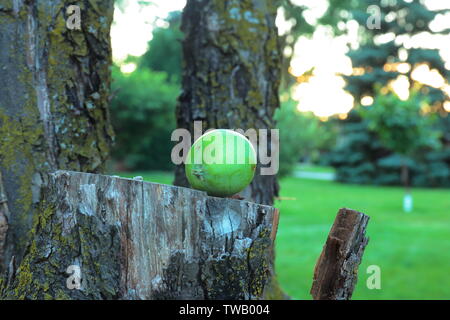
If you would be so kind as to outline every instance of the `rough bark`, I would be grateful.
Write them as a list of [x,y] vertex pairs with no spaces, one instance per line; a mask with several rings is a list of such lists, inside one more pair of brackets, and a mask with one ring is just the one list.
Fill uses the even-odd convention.
[[314,278],[311,293],[314,300],[350,300],[357,281],[357,274],[368,239],[365,235],[366,229],[369,219],[368,215],[352,210],[343,208],[339,210],[337,216],[329,234],[325,245],[316,265],[314,273]]
[[[46,178],[45,173],[59,169],[98,172],[107,156],[113,133],[109,123],[107,108],[109,96],[111,54],[109,32],[113,14],[113,0],[85,0],[81,1],[61,0],[47,1],[1,0],[0,8],[0,164],[5,190],[5,200],[10,211],[6,215],[9,225],[5,248],[4,260],[7,265],[13,255],[20,262],[31,229],[33,208],[39,200],[39,191]],[[70,30],[66,27],[67,7],[72,4],[79,5],[81,10],[81,30]]]
[[[210,197],[203,192],[190,189],[94,174],[60,171],[49,175],[33,231],[33,239],[17,272],[7,287],[3,289],[3,298],[12,299],[245,299],[256,299],[262,297],[270,271],[269,263],[275,235],[278,216],[274,208],[245,201]],[[69,276],[66,272],[70,265],[79,265],[81,272],[81,289],[70,289],[65,285]]]
[[3,183],[2,174],[0,170],[0,274],[4,272],[5,265],[3,260],[8,226],[7,216],[9,216],[9,212],[5,190]]
[[[215,128],[241,129],[245,131],[250,128],[259,129],[267,129],[274,128],[273,114],[279,106],[278,92],[280,80],[281,54],[275,22],[278,1],[258,0],[189,0],[183,12],[182,23],[182,30],[185,34],[183,45],[184,66],[182,84],[183,89],[177,109],[177,119],[178,127],[188,129],[193,136],[193,121],[203,121],[203,130]],[[275,175],[259,175],[260,165],[258,164],[257,173],[251,185],[242,194],[247,200],[272,206],[274,198],[278,193],[278,184]],[[188,186],[183,166],[178,166],[176,170],[175,185]]]

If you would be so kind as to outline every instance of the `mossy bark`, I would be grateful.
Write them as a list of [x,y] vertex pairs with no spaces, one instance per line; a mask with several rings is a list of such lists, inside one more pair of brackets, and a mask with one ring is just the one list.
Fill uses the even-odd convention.
[[[203,121],[203,130],[214,128],[241,129],[245,131],[250,128],[259,129],[270,129],[275,127],[273,116],[275,111],[279,106],[279,97],[278,92],[280,80],[281,54],[275,22],[278,1],[258,0],[189,0],[184,10],[182,20],[182,31],[186,34],[183,43],[184,66],[182,84],[183,89],[177,109],[178,128],[187,128],[193,136],[194,121]],[[263,204],[272,205],[278,190],[276,175],[260,175],[260,169],[258,165],[256,175],[251,185],[242,195],[248,200]],[[178,166],[176,170],[175,185],[188,186],[183,166]]]
[[[44,1],[4,0],[0,5],[0,121],[0,166],[7,204],[9,212],[6,218],[8,222],[8,231],[4,248],[4,268],[14,256],[19,263],[28,240],[33,218],[31,214],[39,199],[39,191],[46,178],[46,172],[58,169],[66,169],[90,172],[99,172],[108,154],[113,134],[109,121],[107,106],[109,101],[111,53],[109,33],[113,15],[113,0],[82,0],[78,1],[64,0]],[[81,10],[81,30],[71,30],[65,25],[68,18],[67,9],[69,5],[78,5]]]
[[[0,288],[0,298],[7,299],[260,299],[270,278],[270,260],[278,217],[274,208],[245,201],[208,197],[206,193],[190,189],[95,174],[61,171],[49,175],[32,232],[33,236],[23,260],[14,277]],[[78,279],[71,279],[70,266],[77,266],[80,271]],[[70,286],[77,283],[80,287]]]

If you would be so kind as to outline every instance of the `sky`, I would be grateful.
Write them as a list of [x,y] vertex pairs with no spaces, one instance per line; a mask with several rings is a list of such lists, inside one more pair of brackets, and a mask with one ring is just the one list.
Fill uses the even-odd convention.
[[[333,37],[325,27],[318,27],[311,38],[301,37],[296,44],[295,54],[291,64],[291,74],[300,75],[304,72],[314,67],[313,75],[308,83],[301,83],[293,88],[292,97],[298,101],[298,111],[311,111],[316,115],[325,119],[330,116],[336,114],[343,116],[352,108],[355,102],[352,96],[343,90],[345,83],[340,74],[350,74],[352,70],[351,60],[345,55],[348,49],[346,43],[356,41],[357,23],[349,36]],[[175,10],[182,10],[187,0],[152,0],[150,5],[140,6],[136,0],[125,0],[124,11],[116,9],[114,15],[114,22],[111,30],[113,58],[117,63],[122,64],[121,69],[125,72],[132,72],[135,68],[135,64],[123,64],[124,59],[129,55],[140,56],[147,50],[148,41],[151,40],[153,26],[164,26],[168,13]],[[439,48],[443,57],[447,62],[446,66],[450,70],[450,35],[432,38],[424,34],[409,42],[410,46],[425,45],[431,48]],[[305,12],[305,17],[308,22],[313,22],[324,13],[327,7],[327,0],[291,0],[297,4],[307,5],[310,9]],[[423,67],[415,73],[416,78],[438,86],[443,81],[431,70]],[[407,81],[404,77],[400,77],[392,85],[397,94],[403,99],[407,99],[409,93]],[[431,10],[450,8],[450,1],[438,0],[427,0],[426,4]],[[450,20],[448,16],[436,20],[431,27],[437,30],[445,27],[450,28]],[[285,32],[290,25],[281,19],[277,19],[277,24],[280,33]],[[370,103],[370,97],[365,97],[363,102]],[[450,93],[450,87],[446,85],[445,90]],[[450,102],[446,105],[450,108]]]
[[182,10],[186,4],[186,0],[154,0],[148,5],[142,6],[135,0],[124,0],[124,13],[116,7],[114,14],[114,21],[111,29],[111,33],[113,57],[116,62],[121,62],[129,55],[138,56],[142,55],[147,49],[147,43],[151,40],[153,24],[157,26],[164,26],[164,20],[170,11]]

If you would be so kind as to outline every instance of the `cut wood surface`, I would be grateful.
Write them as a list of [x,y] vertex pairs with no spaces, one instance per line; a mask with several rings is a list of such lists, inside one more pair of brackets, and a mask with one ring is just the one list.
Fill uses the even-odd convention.
[[350,299],[357,281],[357,273],[368,239],[365,235],[366,229],[369,219],[368,215],[349,209],[344,208],[339,210],[337,216],[329,234],[325,245],[316,265],[314,273],[314,278],[311,293],[314,300],[346,300]]
[[[3,298],[126,299],[257,299],[261,297],[272,269],[273,244],[279,215],[273,207],[233,199],[209,197],[206,193],[190,189],[110,176],[64,171],[58,171],[49,175],[48,184],[42,192],[43,196],[32,232],[32,240],[11,284],[3,292]],[[78,288],[70,289],[77,280],[73,268],[79,268],[81,275]]]

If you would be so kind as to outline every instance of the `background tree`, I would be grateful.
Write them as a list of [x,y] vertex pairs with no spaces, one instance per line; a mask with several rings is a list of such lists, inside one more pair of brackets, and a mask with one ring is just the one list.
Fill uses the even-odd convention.
[[4,247],[4,266],[8,264],[13,255],[19,263],[27,243],[33,218],[32,210],[40,198],[39,191],[46,178],[44,173],[58,169],[65,169],[97,173],[103,169],[103,164],[108,155],[113,133],[109,121],[108,106],[109,102],[111,53],[109,32],[113,14],[113,0],[99,0],[79,3],[81,11],[81,30],[71,30],[66,27],[66,9],[74,1],[58,0],[54,1],[1,2],[0,11],[0,68],[2,72],[0,79],[0,165],[3,188],[2,207],[6,206],[8,230]]
[[[376,94],[387,94],[392,86],[394,80],[403,80],[409,88],[417,91],[414,100],[427,101],[431,112],[442,115],[435,125],[445,132],[449,130],[447,113],[442,108],[444,101],[449,98],[443,90],[445,85],[437,86],[422,82],[414,73],[420,68],[433,70],[448,82],[450,74],[438,50],[424,47],[414,47],[409,43],[419,33],[428,33],[432,37],[442,34],[446,34],[447,30],[433,30],[430,26],[433,19],[449,10],[430,11],[422,1],[388,1],[382,2],[370,0],[353,2],[345,9],[343,2],[332,0],[329,8],[328,17],[332,11],[342,22],[355,21],[359,24],[360,37],[358,46],[352,48],[347,55],[352,59],[353,75],[343,77],[348,81],[346,89],[354,96],[357,106],[362,98],[374,100]],[[392,172],[400,172],[401,157],[393,156],[395,150],[389,149],[386,145],[370,139],[371,134],[366,132],[365,121],[359,117],[358,112],[354,112],[350,119],[342,122],[341,146],[345,144],[346,148],[337,147],[331,157],[331,163],[337,168],[337,176],[341,181],[388,184],[401,184],[401,176]],[[450,175],[450,155],[447,150],[450,140],[443,136],[441,142],[445,147],[440,150],[435,150],[427,154],[428,160],[423,155],[411,160],[414,162],[411,180],[415,185],[444,186]],[[368,28],[366,24],[371,14],[380,19],[379,28]],[[337,32],[346,32],[345,27]]]
[[[183,13],[182,30],[186,35],[183,42],[184,70],[182,80],[183,89],[177,109],[177,123],[179,128],[187,128],[193,135],[193,122],[197,120],[203,121],[204,129],[214,128],[267,129],[276,127],[273,118],[275,109],[279,107],[278,91],[280,80],[280,71],[281,55],[275,23],[275,19],[277,7],[276,3],[263,0],[253,1],[188,1]],[[278,185],[276,177],[272,175],[261,176],[259,165],[254,180],[244,194],[246,198],[258,203],[272,204],[274,196],[278,194]],[[177,166],[175,184],[182,186],[188,185],[183,166]]]
[[369,107],[360,109],[360,113],[367,122],[369,130],[374,131],[384,147],[397,153],[400,155],[401,171],[401,179],[405,189],[404,210],[408,212],[412,210],[412,198],[410,192],[410,181],[409,174],[411,163],[410,159],[420,150],[437,148],[439,145],[439,133],[433,126],[433,118],[428,114],[423,114],[423,108],[422,101],[416,98],[417,93],[413,93],[406,102],[400,99],[393,93],[386,95],[378,95],[374,103]]
[[[436,69],[444,78],[449,79],[450,71],[445,68],[445,63],[440,55],[439,50],[412,46],[409,43],[414,36],[424,32],[434,35],[447,34],[448,30],[435,31],[430,26],[432,21],[439,15],[449,11],[445,10],[432,11],[427,8],[423,1],[416,0],[410,1],[386,1],[381,3],[374,0],[359,1],[357,6],[350,9],[347,14],[349,20],[355,20],[359,25],[362,33],[358,47],[350,51],[347,55],[351,58],[354,74],[345,78],[348,84],[346,88],[358,102],[364,96],[374,96],[377,85],[383,87],[388,85],[390,81],[402,75],[406,76],[411,88],[418,82],[412,75],[416,67],[425,64],[431,69]],[[431,104],[445,100],[444,92],[424,83],[420,83],[420,89],[418,93],[426,96]],[[367,22],[372,15],[381,19],[379,27],[367,28]],[[367,9],[374,8],[375,5],[380,11]]]

